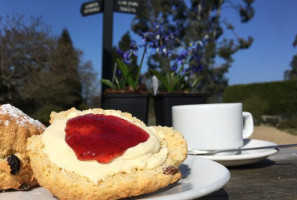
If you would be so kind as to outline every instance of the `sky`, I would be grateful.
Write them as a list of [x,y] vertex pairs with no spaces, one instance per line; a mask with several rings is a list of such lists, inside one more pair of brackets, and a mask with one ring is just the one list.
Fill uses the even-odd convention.
[[[297,54],[297,48],[294,48],[292,44],[297,33],[297,0],[255,0],[253,6],[255,9],[255,16],[251,21],[245,24],[241,24],[239,16],[233,9],[222,9],[222,19],[226,18],[234,27],[238,35],[244,38],[251,36],[255,39],[250,49],[239,51],[233,56],[234,61],[226,76],[229,80],[229,85],[279,81],[284,80],[284,71],[290,69],[290,63],[294,55]],[[0,0],[0,16],[4,16],[14,14],[23,14],[26,16],[42,17],[43,21],[52,28],[53,34],[59,36],[65,27],[69,31],[74,47],[83,51],[84,55],[82,59],[86,62],[91,61],[100,78],[101,74],[102,58],[102,53],[103,13],[83,17],[80,12],[81,3],[92,1],[93,0]],[[133,15],[120,13],[114,13],[113,45],[117,45],[122,35],[129,30]],[[137,41],[141,41],[140,37],[135,35],[130,31],[132,38]],[[231,36],[231,32],[225,32],[227,37]]]

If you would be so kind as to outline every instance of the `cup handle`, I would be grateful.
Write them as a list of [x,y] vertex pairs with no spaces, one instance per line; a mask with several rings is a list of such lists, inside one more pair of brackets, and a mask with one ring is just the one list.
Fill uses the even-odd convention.
[[253,132],[254,128],[253,118],[251,114],[252,113],[247,112],[243,112],[243,139],[245,139],[251,136]]

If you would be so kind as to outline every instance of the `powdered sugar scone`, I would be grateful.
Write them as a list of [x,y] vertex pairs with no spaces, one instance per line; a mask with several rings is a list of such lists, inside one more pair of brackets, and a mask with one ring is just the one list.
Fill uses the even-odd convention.
[[118,199],[152,192],[157,190],[177,181],[181,178],[181,174],[178,169],[179,165],[186,159],[187,153],[187,144],[182,135],[171,128],[165,127],[147,127],[144,123],[128,114],[113,110],[92,109],[80,111],[73,108],[67,111],[51,114],[51,124],[42,135],[30,137],[27,147],[31,159],[33,171],[40,185],[50,190],[53,194],[61,200],[91,200]]
[[9,104],[0,105],[0,172],[0,190],[6,189],[27,190],[31,187],[37,185],[37,181],[33,178],[33,173],[30,166],[30,160],[26,150],[26,146],[27,138],[33,135],[39,134],[43,132],[45,127],[38,121],[31,118],[27,115],[17,108]]

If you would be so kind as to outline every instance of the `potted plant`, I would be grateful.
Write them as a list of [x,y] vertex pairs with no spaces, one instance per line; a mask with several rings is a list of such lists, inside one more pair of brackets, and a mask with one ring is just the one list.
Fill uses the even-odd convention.
[[122,59],[117,59],[114,69],[113,76],[112,80],[103,79],[102,83],[110,87],[104,91],[102,102],[102,109],[113,109],[120,110],[124,112],[128,112],[135,116],[147,124],[148,118],[148,107],[150,94],[149,94],[145,85],[140,83],[140,78],[141,68],[146,50],[146,46],[144,46],[144,50],[141,59],[140,65],[132,65],[132,59],[137,56],[137,52],[138,48],[135,41],[131,40],[130,49],[124,52],[119,49],[118,52],[122,57]]
[[[165,29],[161,25],[155,24],[153,27],[151,32],[146,33],[144,38],[146,42],[151,44],[150,47],[155,48],[156,52],[160,54],[165,64],[165,71],[159,71],[155,69],[150,70],[155,77],[153,80],[153,85],[155,85],[154,105],[155,109],[156,124],[164,126],[172,126],[172,117],[171,110],[172,106],[176,105],[195,104],[206,103],[206,99],[205,94],[192,91],[199,84],[200,80],[199,74],[202,70],[202,66],[200,62],[201,56],[201,52],[209,36],[205,36],[202,41],[197,41],[190,44],[183,48],[179,48],[176,52],[170,49],[170,42],[174,42],[178,41],[175,33],[166,33]],[[157,94],[156,83],[161,82],[160,92]]]

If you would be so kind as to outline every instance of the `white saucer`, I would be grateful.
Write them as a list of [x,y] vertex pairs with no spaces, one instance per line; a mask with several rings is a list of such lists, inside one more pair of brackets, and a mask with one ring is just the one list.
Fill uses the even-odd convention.
[[[168,200],[184,200],[193,199],[204,196],[218,190],[224,186],[228,182],[230,178],[230,174],[227,168],[216,162],[206,159],[189,156],[185,162],[180,166],[180,170],[182,173],[182,179],[176,183],[169,186],[165,188],[159,190],[153,193],[136,197],[126,198],[125,200]],[[42,187],[38,187],[30,191],[25,192],[19,191],[8,191],[4,193],[0,193],[0,200],[57,200],[49,191]]]
[[[225,166],[237,166],[255,163],[268,157],[269,156],[274,154],[278,152],[278,150],[276,149],[263,149],[259,150],[249,150],[240,152],[240,154],[232,155],[199,155],[199,157],[201,157],[216,161]],[[244,144],[242,148],[248,148],[264,146],[276,145],[277,144],[271,142],[260,140],[248,139],[244,139]]]

